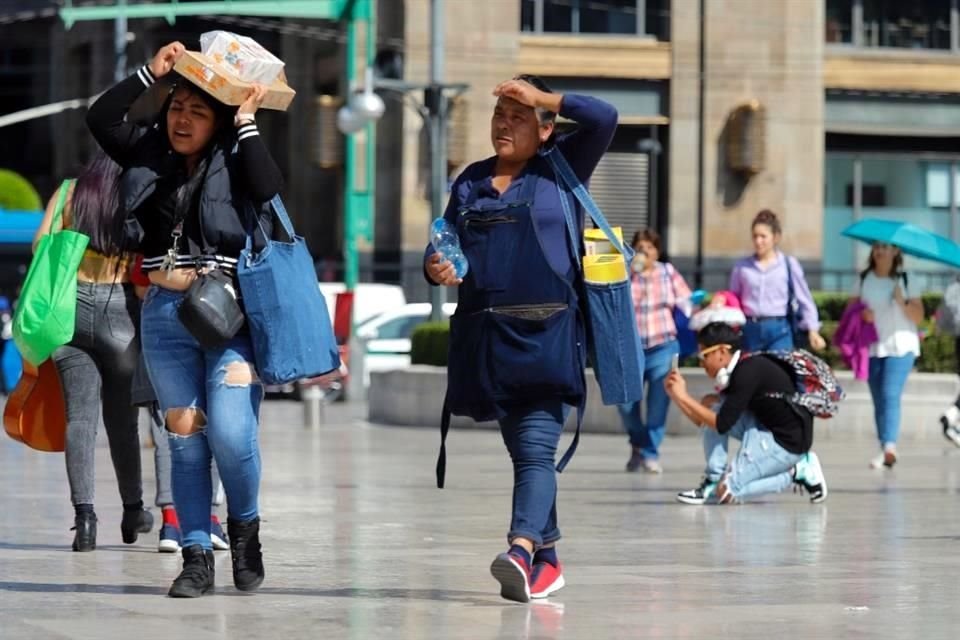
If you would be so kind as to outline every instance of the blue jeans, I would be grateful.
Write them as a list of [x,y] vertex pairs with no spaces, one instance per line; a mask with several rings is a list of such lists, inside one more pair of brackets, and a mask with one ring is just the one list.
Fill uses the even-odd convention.
[[565,419],[570,408],[559,401],[549,401],[512,411],[499,422],[503,439],[513,463],[514,482],[511,525],[507,537],[509,541],[519,537],[529,539],[537,546],[555,542],[561,537],[557,522],[556,498],[557,492],[557,473],[555,469],[555,457]]
[[670,401],[663,384],[670,371],[673,355],[679,354],[679,344],[675,339],[666,343],[644,350],[644,380],[647,386],[646,393],[646,423],[643,418],[640,401],[617,405],[632,446],[639,448],[643,457],[649,460],[655,460],[659,458],[658,450],[665,434],[666,422]]
[[787,451],[776,442],[771,432],[763,427],[751,412],[745,410],[727,434],[720,434],[709,428],[703,428],[704,450],[707,460],[706,476],[712,481],[717,482],[724,473],[727,461],[727,447],[730,436],[741,441],[740,448],[727,476],[727,484],[733,496],[740,501],[767,493],[779,493],[793,484],[792,469],[804,455]]
[[793,338],[790,325],[786,318],[769,318],[756,321],[749,321],[743,326],[741,347],[745,352],[791,350],[794,348]]
[[215,459],[227,498],[229,519],[247,521],[257,516],[261,463],[257,434],[259,409],[263,394],[262,384],[252,372],[253,352],[248,334],[241,332],[220,349],[204,350],[179,321],[176,313],[184,294],[152,286],[145,297],[142,313],[142,349],[150,378],[162,412],[166,415],[171,409],[196,408],[207,422],[197,433],[185,436],[168,432],[172,464],[172,483],[173,497],[183,535],[183,546],[198,545],[210,550],[210,506],[212,501],[211,462]]
[[889,444],[896,444],[899,435],[901,416],[901,397],[908,375],[912,369],[916,357],[912,354],[900,357],[869,358],[868,383],[873,401],[875,421],[878,438],[882,446]]

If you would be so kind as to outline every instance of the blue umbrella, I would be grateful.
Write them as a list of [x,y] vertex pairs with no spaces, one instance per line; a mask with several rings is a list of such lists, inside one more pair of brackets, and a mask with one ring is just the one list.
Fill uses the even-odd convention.
[[869,243],[880,242],[897,246],[906,254],[916,257],[948,265],[960,269],[960,245],[947,238],[912,224],[897,221],[869,218],[853,223],[842,231],[842,235]]

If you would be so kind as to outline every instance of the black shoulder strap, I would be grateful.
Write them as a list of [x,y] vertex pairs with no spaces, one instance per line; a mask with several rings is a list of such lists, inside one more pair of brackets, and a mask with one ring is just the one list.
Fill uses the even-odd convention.
[[445,445],[450,426],[451,414],[448,402],[445,396],[441,418],[441,443],[436,466],[436,473],[437,487],[441,489],[444,488],[445,481],[446,461],[446,450]]

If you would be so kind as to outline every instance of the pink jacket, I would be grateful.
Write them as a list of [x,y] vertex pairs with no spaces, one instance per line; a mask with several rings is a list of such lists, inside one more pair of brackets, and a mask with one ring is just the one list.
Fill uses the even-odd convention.
[[850,303],[844,311],[833,340],[833,344],[838,348],[844,361],[853,371],[856,379],[865,381],[868,377],[869,365],[869,348],[879,339],[874,323],[867,323],[862,320],[862,311],[869,307],[863,302],[857,300]]

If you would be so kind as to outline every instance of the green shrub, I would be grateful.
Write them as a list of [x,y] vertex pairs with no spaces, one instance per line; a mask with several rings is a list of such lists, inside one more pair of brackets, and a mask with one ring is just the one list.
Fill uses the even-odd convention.
[[917,369],[923,372],[946,373],[954,373],[957,369],[955,351],[955,340],[953,336],[936,333],[931,333],[924,338],[921,345],[921,354],[916,364]]
[[923,302],[925,318],[931,318],[936,311],[942,301],[943,297],[942,293],[924,293],[921,297],[922,302]]
[[813,292],[812,296],[813,300],[819,311],[821,321],[839,321],[846,306],[850,298],[849,293],[837,292]]
[[12,210],[41,210],[43,206],[40,196],[31,184],[23,177],[12,171],[0,169],[0,208]]
[[417,326],[413,332],[411,339],[411,363],[439,366],[446,366],[448,359],[449,335],[449,322],[428,322]]

